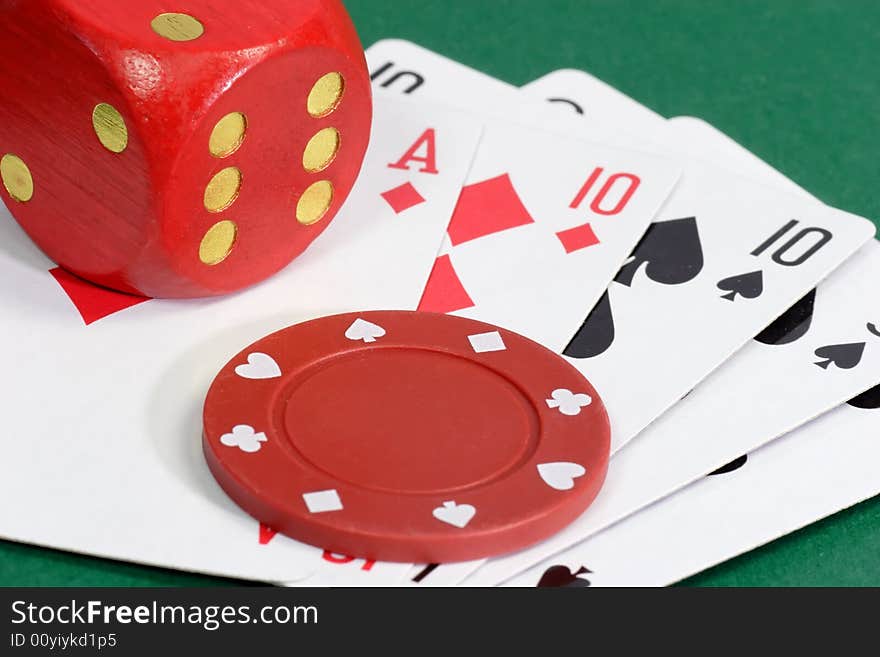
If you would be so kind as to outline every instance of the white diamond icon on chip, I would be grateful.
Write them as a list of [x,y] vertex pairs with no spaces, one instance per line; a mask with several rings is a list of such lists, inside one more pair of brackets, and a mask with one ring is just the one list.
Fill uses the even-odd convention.
[[502,337],[498,331],[470,335],[468,338],[473,349],[477,353],[482,353],[499,351],[503,351],[507,349]]
[[319,513],[335,511],[343,509],[343,505],[339,496],[335,489],[312,492],[303,494],[303,498],[310,513]]

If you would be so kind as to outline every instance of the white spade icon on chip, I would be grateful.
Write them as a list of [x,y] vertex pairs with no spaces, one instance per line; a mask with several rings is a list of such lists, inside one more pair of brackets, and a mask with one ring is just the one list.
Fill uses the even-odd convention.
[[433,516],[443,522],[459,528],[464,528],[476,514],[476,510],[474,506],[467,504],[457,504],[453,501],[445,501],[442,507],[438,507],[433,510]]
[[386,333],[385,329],[380,326],[362,319],[358,317],[345,332],[345,337],[354,341],[362,341],[366,343],[371,343],[384,336]]

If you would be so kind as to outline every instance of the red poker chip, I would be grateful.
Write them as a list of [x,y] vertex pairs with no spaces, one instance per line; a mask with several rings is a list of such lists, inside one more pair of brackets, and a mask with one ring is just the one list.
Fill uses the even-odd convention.
[[226,493],[250,515],[292,538],[335,552],[380,560],[431,563],[478,559],[518,550],[553,535],[581,514],[595,498],[607,473],[611,432],[605,407],[589,382],[560,356],[518,334],[480,322],[454,316],[400,311],[381,311],[331,316],[289,327],[261,339],[233,358],[219,373],[208,392],[204,410],[204,452],[211,471]]

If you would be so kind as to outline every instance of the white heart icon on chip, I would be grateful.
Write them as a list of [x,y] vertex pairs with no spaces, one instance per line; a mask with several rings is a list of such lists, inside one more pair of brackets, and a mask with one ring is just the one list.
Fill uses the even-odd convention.
[[453,501],[448,501],[443,503],[442,507],[435,508],[433,511],[433,516],[443,522],[459,528],[464,528],[476,514],[476,510],[474,506],[467,504],[457,504]]
[[541,477],[548,486],[557,490],[571,490],[575,484],[574,479],[578,478],[586,474],[585,468],[577,463],[565,462],[551,462],[553,463],[538,464],[537,469]]
[[282,372],[276,361],[270,356],[264,353],[259,352],[255,352],[248,355],[248,363],[239,365],[235,369],[236,374],[243,378],[255,380],[277,378],[281,376]]
[[358,318],[351,325],[345,333],[345,337],[350,340],[357,341],[361,340],[366,343],[370,343],[374,342],[379,338],[385,336],[386,332],[384,328],[368,321]]

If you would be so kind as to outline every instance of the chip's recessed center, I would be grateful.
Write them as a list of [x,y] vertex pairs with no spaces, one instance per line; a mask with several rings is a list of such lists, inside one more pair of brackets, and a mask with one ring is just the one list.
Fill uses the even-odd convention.
[[356,352],[340,357],[296,383],[296,387],[290,391],[283,419],[285,430],[294,447],[314,465],[335,477],[366,488],[405,493],[433,493],[458,490],[498,478],[530,454],[538,438],[538,419],[529,401],[505,378],[487,368],[457,356],[428,350],[378,348]]

